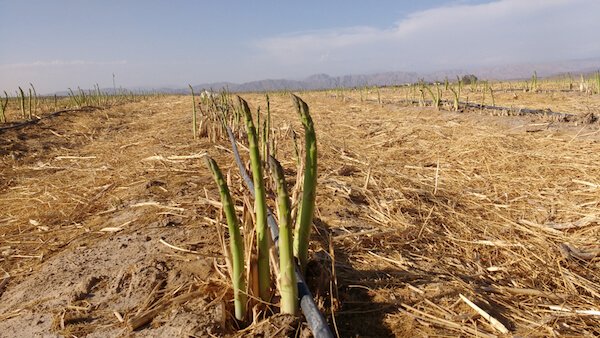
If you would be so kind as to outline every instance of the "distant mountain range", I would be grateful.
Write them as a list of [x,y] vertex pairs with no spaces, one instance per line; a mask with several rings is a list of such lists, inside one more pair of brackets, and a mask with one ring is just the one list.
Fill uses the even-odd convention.
[[[569,73],[575,75],[591,73],[600,69],[600,57],[596,58],[540,63],[530,63],[468,69],[446,70],[426,73],[408,72],[385,72],[370,74],[332,76],[325,74],[312,75],[302,80],[276,79],[270,79],[248,82],[239,84],[226,82],[200,84],[193,86],[195,91],[208,90],[219,90],[227,87],[230,91],[237,92],[271,91],[280,90],[312,90],[336,88],[349,88],[365,86],[383,86],[398,85],[417,82],[421,79],[425,81],[443,81],[446,77],[452,80],[459,76],[467,74],[475,74],[479,79],[498,80],[513,80],[530,78],[534,71],[541,77],[547,77],[561,75]],[[189,89],[180,89],[175,91],[179,93],[189,92]]]
[[[398,85],[417,82],[421,80],[428,81],[442,81],[446,78],[453,80],[458,76],[473,74],[481,79],[494,80],[514,80],[530,78],[534,71],[541,77],[546,77],[563,75],[569,73],[574,75],[587,74],[600,69],[600,57],[596,58],[540,63],[529,63],[467,69],[448,70],[425,73],[394,71],[369,74],[334,76],[319,74],[312,75],[302,80],[278,79],[269,79],[247,82],[241,84],[229,82],[219,82],[199,84],[192,86],[197,93],[203,90],[221,91],[224,87],[233,92],[249,92],[287,90],[314,90],[336,88],[348,88],[368,86],[385,86]],[[172,94],[180,94],[189,93],[189,88],[185,87],[179,88],[157,88],[139,87],[127,89],[137,92],[147,92],[151,91]],[[112,92],[113,88],[103,89],[104,92]],[[67,95],[67,92],[61,92],[57,95]]]

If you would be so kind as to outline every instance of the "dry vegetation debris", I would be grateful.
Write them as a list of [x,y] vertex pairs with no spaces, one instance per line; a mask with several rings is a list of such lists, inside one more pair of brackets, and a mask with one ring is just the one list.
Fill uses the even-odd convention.
[[[490,337],[502,335],[529,336],[600,336],[600,148],[597,123],[557,122],[534,116],[496,117],[479,112],[451,113],[430,108],[404,107],[394,102],[396,93],[390,89],[381,91],[382,103],[352,91],[340,96],[326,92],[303,93],[302,97],[311,107],[320,149],[320,175],[309,282],[323,310],[341,336],[415,336],[438,335]],[[273,316],[239,332],[232,326],[230,296],[216,223],[220,222],[217,192],[199,158],[205,151],[236,172],[226,141],[215,144],[203,139],[191,140],[188,97],[163,97],[95,112],[78,112],[40,121],[37,125],[0,133],[0,266],[5,277],[0,284],[0,333],[9,336],[47,334],[99,337],[123,335],[134,329],[133,336],[294,335],[303,330],[291,318]],[[290,137],[289,128],[299,130],[288,96],[272,94],[271,107],[280,138]],[[575,98],[556,100],[552,97],[543,103],[561,111],[588,113]],[[293,181],[293,148],[283,139],[278,154]],[[519,100],[543,100],[542,93],[522,93]],[[265,104],[262,95],[246,95],[254,107]],[[496,102],[507,104],[514,96],[498,92]],[[233,174],[234,188],[243,191],[241,180]],[[599,104],[586,96],[592,110]]]

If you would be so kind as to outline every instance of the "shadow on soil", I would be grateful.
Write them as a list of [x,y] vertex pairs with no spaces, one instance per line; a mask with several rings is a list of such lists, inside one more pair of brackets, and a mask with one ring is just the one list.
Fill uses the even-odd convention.
[[[333,305],[335,309],[335,320],[340,337],[395,337],[394,333],[385,319],[388,315],[398,313],[403,302],[412,303],[399,295],[378,293],[378,289],[393,287],[403,287],[405,282],[415,286],[441,281],[445,277],[429,271],[416,269],[412,272],[392,268],[368,270],[356,270],[349,259],[351,248],[337,245],[333,247],[335,258],[335,271],[338,285],[336,295],[332,283],[331,255],[323,251],[316,252],[308,267],[307,278],[309,286],[319,304],[323,306],[331,328],[334,329],[331,313],[332,303],[331,293],[333,292]],[[321,235],[319,240],[324,248],[329,247],[330,239],[330,228],[326,223],[316,218],[314,221]]]
[[[407,283],[419,289],[442,284],[447,285],[441,291],[427,296],[430,301],[437,302],[443,299],[457,299],[463,288],[484,289],[493,282],[479,276],[471,276],[451,271],[441,266],[431,266],[427,268],[411,267],[410,271],[392,266],[384,269],[356,270],[351,259],[356,250],[366,250],[363,242],[355,247],[340,245],[330,246],[330,228],[324,221],[315,218],[315,223],[320,234],[319,241],[324,249],[333,247],[335,260],[335,271],[337,282],[337,296],[332,285],[331,253],[323,251],[317,251],[308,267],[307,276],[309,286],[318,302],[322,307],[332,329],[334,329],[330,308],[335,308],[335,320],[340,337],[388,337],[401,336],[407,333],[403,328],[404,324],[411,327],[411,323],[398,323],[398,319],[389,319],[389,315],[397,315],[404,311],[402,303],[413,306],[422,301],[422,296],[412,291],[406,289]],[[507,310],[488,297],[483,296],[488,292],[481,292],[479,297],[484,297],[488,304],[478,303],[481,307],[491,312],[510,329],[514,326],[502,314]],[[371,246],[376,247],[376,242]]]

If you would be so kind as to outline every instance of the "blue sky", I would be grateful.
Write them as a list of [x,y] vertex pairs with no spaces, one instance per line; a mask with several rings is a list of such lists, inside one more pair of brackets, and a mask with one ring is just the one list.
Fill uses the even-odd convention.
[[382,71],[426,71],[517,63],[549,61],[600,56],[600,44],[597,39],[600,28],[600,0],[517,0],[471,1],[467,0],[375,1],[310,0],[218,1],[52,0],[0,0],[0,90],[14,91],[17,86],[27,86],[30,81],[43,93],[79,86],[87,88],[98,82],[103,87],[112,87],[113,72],[118,86],[177,86],[222,81],[240,82],[270,78],[302,78],[319,72],[334,75],[368,73]]

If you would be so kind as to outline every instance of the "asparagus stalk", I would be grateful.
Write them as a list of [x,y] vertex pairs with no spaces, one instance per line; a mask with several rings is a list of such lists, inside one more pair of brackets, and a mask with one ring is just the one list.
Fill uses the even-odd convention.
[[[36,90],[33,84],[31,83],[30,82],[31,89],[33,92],[33,114],[35,115],[37,112],[37,104],[38,106],[37,94]],[[31,91],[30,94],[31,96]]]
[[20,87],[18,87],[20,95],[20,104],[22,116],[22,118],[26,119],[25,106],[25,95],[22,88]]
[[270,99],[268,94],[266,94],[266,105],[267,109],[266,126],[265,130],[266,134],[265,138],[267,143],[265,149],[266,147],[264,154],[266,155],[267,154],[275,156],[274,149],[274,139],[271,134],[271,120],[270,103]]
[[31,121],[32,117],[32,92],[31,88],[29,88],[28,93],[29,93],[28,98],[28,117]]
[[191,91],[192,99],[193,110],[192,111],[192,125],[193,139],[196,139],[198,134],[197,129],[197,112],[195,98],[195,94],[192,86],[191,87],[191,84],[188,85]]
[[315,205],[317,176],[317,150],[316,135],[312,119],[309,112],[309,107],[303,100],[296,96],[292,95],[297,111],[300,116],[305,132],[305,165],[301,203],[299,207],[294,237],[294,254],[298,261],[302,271],[305,271],[308,258],[308,247]]
[[216,162],[211,158],[207,156],[206,161],[208,167],[212,173],[219,190],[224,212],[227,220],[230,237],[230,253],[232,269],[232,281],[234,292],[234,300],[235,316],[237,320],[241,321],[245,320],[246,312],[247,297],[246,290],[246,282],[244,268],[244,243],[239,228],[237,216],[236,216],[233,202],[226,182]]
[[[300,308],[306,319],[309,327],[315,337],[334,337],[324,318],[314,301],[313,297],[302,275],[303,274],[296,263],[295,272],[297,283]],[[245,168],[240,157],[235,138],[232,131],[227,127],[227,132],[232,145],[235,160],[238,166],[241,175],[246,185],[254,197],[254,185]],[[271,235],[278,251],[279,233],[279,229],[274,217],[270,213],[267,219],[270,229]]]
[[279,224],[279,245],[280,273],[279,280],[281,299],[281,312],[295,315],[298,308],[298,293],[295,275],[295,268],[293,254],[291,220],[291,209],[287,186],[284,175],[283,169],[280,164],[274,157],[270,156],[269,160],[275,183],[277,192],[277,201]]
[[245,117],[253,179],[254,183],[257,244],[259,284],[259,297],[263,300],[268,300],[270,292],[270,276],[269,253],[269,235],[267,229],[267,216],[266,197],[263,178],[263,174],[259,149],[259,142],[254,124],[252,118],[252,114],[246,101],[240,97],[238,97],[243,112]]
[[8,103],[8,95],[6,91],[4,91],[5,98],[4,99],[0,99],[0,123],[6,123],[6,117],[5,113]]
[[452,93],[454,97],[453,109],[454,111],[458,111],[459,109],[459,94],[453,87],[449,87],[449,89]]

